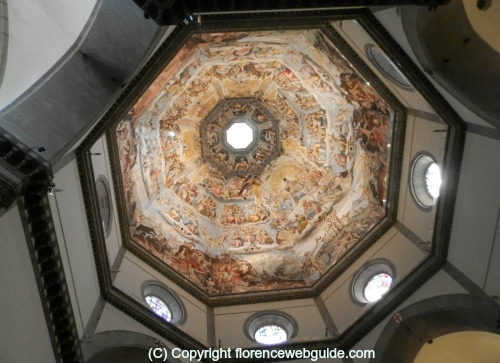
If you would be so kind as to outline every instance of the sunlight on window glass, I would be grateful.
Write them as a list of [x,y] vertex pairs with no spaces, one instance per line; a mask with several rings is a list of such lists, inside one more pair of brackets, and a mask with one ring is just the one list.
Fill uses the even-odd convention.
[[427,192],[435,199],[439,197],[439,193],[442,180],[441,177],[440,169],[437,163],[431,163],[427,169],[425,174],[426,188]]
[[287,334],[285,330],[281,327],[276,325],[265,325],[260,328],[256,331],[255,336],[256,341],[262,344],[270,345],[275,344],[281,343],[287,340]]
[[252,128],[243,122],[237,122],[232,125],[228,128],[226,132],[227,138],[227,142],[235,149],[244,149],[248,147],[252,143],[253,139],[253,132]]
[[164,301],[155,296],[147,296],[145,299],[147,303],[154,312],[159,316],[168,322],[171,320],[172,316],[171,312],[167,305],[166,305]]
[[392,281],[392,277],[385,273],[381,273],[372,277],[368,282],[365,288],[364,295],[368,302],[374,302],[380,299],[389,289],[391,285]]

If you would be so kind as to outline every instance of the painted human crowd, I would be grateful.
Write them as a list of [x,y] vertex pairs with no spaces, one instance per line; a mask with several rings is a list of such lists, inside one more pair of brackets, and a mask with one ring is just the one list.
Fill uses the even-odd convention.
[[[161,88],[156,82],[156,97],[143,96],[116,127],[115,131],[132,240],[164,263],[171,270],[186,277],[209,295],[217,295],[296,288],[311,286],[353,249],[385,215],[386,181],[390,165],[390,143],[392,132],[392,109],[357,74],[325,35],[315,28],[297,31],[263,31],[248,33],[215,33],[195,35],[163,71]],[[202,141],[215,149],[220,143],[221,134],[210,128],[200,129],[200,125],[221,100],[244,97],[258,100],[278,121],[279,153],[256,175],[231,175],[204,158]],[[237,157],[224,155],[221,162],[232,160],[226,169],[237,168]],[[274,139],[270,128],[261,134],[263,143]],[[251,155],[252,163],[260,158],[256,155]]]

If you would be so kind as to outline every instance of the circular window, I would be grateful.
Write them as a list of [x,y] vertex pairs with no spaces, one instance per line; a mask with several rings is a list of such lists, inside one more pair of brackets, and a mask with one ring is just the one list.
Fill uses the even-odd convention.
[[411,189],[412,195],[419,206],[425,209],[430,209],[434,204],[439,195],[442,180],[441,179],[441,174],[439,166],[429,154],[419,154],[414,160],[412,166],[410,178],[411,178]]
[[252,128],[245,122],[235,122],[226,130],[226,137],[227,143],[237,150],[242,150],[247,148],[254,140],[254,133]]
[[411,83],[401,71],[383,51],[379,48],[372,44],[366,45],[366,51],[370,59],[375,66],[391,81],[397,85],[408,90],[412,89]]
[[368,265],[364,266],[354,277],[352,285],[352,294],[357,302],[364,304],[375,302],[381,299],[389,290],[394,278],[394,270],[388,262],[384,261],[371,261]]
[[426,189],[430,196],[435,199],[439,197],[439,193],[442,180],[441,181],[441,176],[440,169],[436,162],[432,162],[427,168],[425,173]]
[[152,296],[146,296],[145,299],[146,302],[153,311],[162,318],[168,322],[170,322],[172,318],[172,315],[170,310],[165,302],[159,298],[151,295]]
[[146,282],[143,286],[143,294],[144,300],[148,307],[157,315],[168,322],[176,324],[181,324],[185,322],[186,318],[185,309],[181,301],[175,293],[155,280],[154,282]]
[[392,278],[389,274],[383,273],[379,273],[372,277],[368,282],[365,287],[364,292],[365,299],[369,302],[374,302],[379,300],[383,295],[389,291],[392,282]]
[[263,344],[269,345],[278,344],[286,341],[288,337],[287,332],[281,326],[275,325],[264,325],[257,330],[254,337],[257,342]]
[[273,345],[283,343],[294,337],[297,333],[297,323],[291,316],[282,312],[267,312],[257,313],[248,318],[244,326],[245,335],[252,341],[265,345]]
[[112,213],[113,211],[111,203],[110,186],[108,181],[105,176],[100,175],[97,179],[95,184],[98,203],[102,225],[103,230],[107,238],[111,232],[112,222]]

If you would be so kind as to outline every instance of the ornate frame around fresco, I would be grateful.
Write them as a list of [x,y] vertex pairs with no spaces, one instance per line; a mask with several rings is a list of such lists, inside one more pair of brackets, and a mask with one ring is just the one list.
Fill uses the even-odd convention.
[[81,349],[73,310],[68,292],[68,288],[47,193],[53,174],[49,163],[44,160],[0,127],[0,172],[6,170],[11,174],[10,178],[0,173],[0,216],[17,200],[17,204],[26,239],[27,247],[29,253],[47,327],[56,362],[84,362]]
[[[116,140],[115,129],[116,124],[121,120],[122,113],[117,113],[110,116],[110,121],[114,123],[107,132],[107,141],[110,148],[110,160],[115,188],[115,194],[119,213],[120,225],[123,246],[129,251],[201,301],[209,306],[239,305],[255,302],[286,300],[308,298],[317,296],[338,277],[394,224],[396,219],[406,118],[405,108],[393,95],[335,30],[324,21],[306,18],[296,25],[295,21],[285,20],[273,21],[273,25],[264,27],[260,24],[255,22],[243,24],[237,21],[231,22],[224,21],[222,26],[216,22],[208,25],[204,22],[203,31],[211,32],[274,29],[297,29],[314,27],[320,29],[370,83],[387,103],[395,110],[394,123],[391,144],[391,166],[389,171],[387,201],[390,207],[386,207],[386,215],[365,237],[347,252],[345,256],[311,287],[225,295],[209,296],[189,281],[181,274],[177,272],[136,244],[130,241],[129,221],[121,174],[118,147]],[[160,51],[159,58],[164,61],[156,63],[149,71],[156,74],[163,68],[178,51],[167,46],[164,50]],[[187,40],[197,29],[183,28],[183,37]],[[141,89],[150,83],[140,80],[137,87]]]
[[[331,340],[288,344],[287,348],[311,347],[309,348],[334,347],[349,348],[443,266],[447,254],[465,134],[465,124],[400,47],[367,9],[350,9],[318,12],[305,12],[267,13],[232,15],[212,15],[203,17],[203,31],[223,31],[277,29],[320,28],[349,60],[360,73],[396,111],[388,195],[391,206],[384,219],[365,237],[366,241],[357,245],[313,287],[273,292],[255,293],[210,297],[175,273],[168,273],[160,263],[140,248],[128,242],[128,219],[124,210],[124,204],[118,160],[111,158],[115,188],[120,218],[120,227],[126,248],[207,305],[216,306],[316,297],[358,257],[396,222],[397,198],[401,173],[401,163],[406,115],[405,109],[338,33],[327,22],[355,18],[371,36],[380,48],[399,64],[412,84],[435,110],[448,126],[443,166],[443,180],[447,186],[440,197],[437,206],[432,250],[430,254],[411,274],[398,284],[383,298],[382,302],[375,305],[341,335]],[[134,102],[145,90],[162,68],[175,54],[191,34],[200,31],[197,24],[192,23],[185,27],[177,27],[133,81],[126,87],[118,100],[103,117],[77,150],[78,163],[100,288],[105,300],[173,343],[188,349],[202,349],[206,347],[177,328],[162,321],[141,304],[113,286],[95,193],[94,176],[89,152],[91,147],[104,132],[111,129]],[[108,132],[108,142],[111,147],[111,154],[116,156],[116,143]]]

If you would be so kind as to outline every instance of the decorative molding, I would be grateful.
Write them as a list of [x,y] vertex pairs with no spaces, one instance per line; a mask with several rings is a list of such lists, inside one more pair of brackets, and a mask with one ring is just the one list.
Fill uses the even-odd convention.
[[24,227],[29,250],[39,290],[42,305],[45,315],[56,362],[83,362],[77,329],[65,276],[59,248],[47,194],[47,187],[49,183],[48,173],[42,170],[31,176],[24,191],[19,199],[19,206],[21,218]]
[[325,334],[325,338],[334,337],[338,336],[338,330],[321,296],[318,296],[313,299],[320,314],[324,322],[327,329],[328,329],[327,334]]
[[464,294],[453,294],[429,298],[415,303],[399,311],[404,320],[404,324],[398,324],[391,320],[386,324],[375,345],[374,350],[378,353],[369,363],[402,362],[412,362],[420,349],[425,343],[440,336],[461,331],[485,331],[498,334],[499,330],[497,323],[498,315],[498,305],[490,299]]
[[[43,309],[45,316],[56,362],[83,362],[78,337],[78,333],[74,316],[53,220],[47,195],[47,188],[53,177],[49,164],[24,145],[0,128],[0,167],[5,168],[0,176],[1,186],[6,185],[11,188],[10,192],[13,197],[17,198],[21,219],[23,226]],[[2,198],[2,208],[4,202],[8,203],[12,196],[7,199]]]
[[[327,0],[317,1],[310,5],[302,2],[273,2],[273,9],[270,9],[269,3],[255,0],[240,2],[231,2],[230,7],[226,1],[218,1],[206,2],[193,0],[175,1],[166,2],[158,1],[145,2],[140,0],[133,0],[145,13],[146,18],[152,18],[158,25],[183,24],[187,24],[195,18],[190,12],[199,13],[218,14],[231,12],[233,14],[244,12],[254,14],[263,11],[267,12],[274,11],[304,11],[321,10],[346,7],[350,8],[354,6],[389,6],[414,5],[427,6],[431,9],[435,9],[440,5],[447,4],[450,0],[361,0],[354,1],[350,0]],[[193,18],[187,19],[188,15]]]
[[[48,170],[49,165],[32,150],[28,148],[7,132],[0,127],[0,214],[7,210],[21,193],[27,185],[30,176],[44,169]],[[0,2],[0,11],[2,5]]]
[[472,123],[468,123],[467,126],[467,131],[474,134],[489,138],[496,140],[500,140],[500,130],[496,128],[484,126]]
[[427,254],[428,253],[430,253],[431,243],[430,241],[428,242],[423,241],[419,236],[412,231],[401,222],[397,221],[395,225],[395,228],[400,232],[411,242],[423,252]]
[[[396,219],[401,172],[406,116],[405,108],[341,36],[334,30],[329,21],[343,19],[349,14],[361,16],[366,15],[367,11],[358,9],[349,11],[344,10],[326,13],[318,13],[308,18],[295,19],[288,14],[284,14],[286,19],[275,20],[271,25],[265,16],[265,20],[257,17],[250,23],[232,19],[220,20],[220,16],[214,17],[214,23],[205,18],[204,27],[205,31],[229,31],[265,29],[274,29],[319,28],[349,60],[359,72],[395,110],[393,133],[391,143],[391,166],[388,178],[388,187],[386,217],[356,245],[312,287],[282,290],[269,292],[257,292],[219,296],[209,296],[174,270],[130,240],[129,220],[123,188],[117,142],[113,129],[135,101],[144,91],[153,79],[152,75],[157,75],[168,61],[175,55],[185,41],[197,30],[194,26],[183,28],[183,32],[174,35],[173,47],[162,47],[144,74],[134,80],[127,92],[100,123],[99,129],[103,131],[108,127],[107,139],[111,157],[110,162],[115,190],[115,199],[117,203],[123,246],[147,264],[164,275],[208,306],[220,306],[308,298],[317,296],[325,289],[390,228]],[[93,134],[82,145],[79,152],[88,151],[99,135]]]
[[212,307],[207,307],[207,342],[209,347],[215,347],[216,345],[216,340],[215,319],[214,308]]
[[118,274],[119,270],[120,267],[126,252],[126,249],[122,246],[120,246],[119,250],[113,262],[111,267],[111,271],[112,281],[114,282]]
[[[471,25],[463,4],[459,1],[452,1],[446,9],[441,9],[429,16],[427,11],[423,8],[408,6],[399,7],[402,20],[403,31],[415,56],[428,76],[460,103],[484,120],[496,127],[500,127],[499,109],[496,104],[497,94],[490,92],[492,97],[482,97],[482,88],[495,89],[498,79],[498,52],[480,37]],[[439,32],[432,34],[431,28],[425,29],[426,26],[436,26],[438,21],[456,30],[447,35]],[[432,43],[439,52],[441,59],[433,59],[429,46]],[[454,69],[450,65],[462,63],[462,69]],[[483,66],[479,75],[476,70]],[[423,43],[431,37],[431,42]],[[468,73],[468,77],[459,76]],[[469,89],[466,94],[464,87]],[[475,82],[469,82],[472,77]]]
[[443,270],[452,278],[457,282],[466,290],[472,295],[477,296],[483,298],[490,298],[488,294],[487,294],[467,276],[461,271],[448,261],[443,265]]
[[100,296],[99,297],[95,305],[88,322],[85,328],[84,333],[82,339],[83,342],[87,340],[88,338],[94,334],[97,327],[102,314],[106,303],[104,299]]
[[0,216],[9,209],[9,207],[13,204],[16,199],[18,193],[17,188],[17,184],[10,179],[4,175],[5,171],[1,169],[4,169],[0,163]]
[[[88,34],[99,12],[101,5],[104,0],[96,0],[96,3],[88,19],[77,38],[67,51],[56,61],[50,69],[46,72],[24,92],[17,97],[4,108],[0,112],[0,116],[5,114],[25,101],[31,94],[37,90],[59,70],[67,61],[71,59],[81,46]],[[3,66],[0,69],[0,86],[3,76]],[[2,1],[0,0],[0,6],[3,6]],[[7,7],[6,0],[5,1],[5,8]],[[0,16],[5,15],[0,12]]]
[[439,124],[443,124],[442,120],[436,114],[420,110],[414,109],[407,109],[407,115],[412,116],[424,119],[428,121],[434,122]]
[[[396,57],[406,71],[410,80],[449,126],[444,163],[444,173],[448,187],[439,200],[436,213],[437,217],[432,254],[411,274],[385,296],[382,303],[377,304],[340,336],[334,340],[295,343],[282,346],[286,349],[340,347],[344,349],[351,347],[434,274],[444,262],[447,253],[465,133],[465,125],[424,76],[374,18],[364,10],[333,12],[328,15],[315,16],[315,20],[330,20],[356,16],[358,20],[391,57]],[[41,164],[37,163],[35,170],[30,173],[21,198],[21,210],[31,256],[40,290],[40,294],[58,361],[82,361],[79,343],[65,279],[46,194],[46,188],[51,178],[49,169],[36,171]],[[87,176],[94,177],[90,158],[86,153],[94,138],[99,137],[110,123],[109,119],[102,119],[78,151],[78,162],[100,288],[104,299],[148,328],[166,338],[174,344],[186,349],[205,349],[205,346],[174,326],[167,324],[138,302],[112,286],[111,275],[96,201],[94,183],[88,181]],[[7,152],[2,157],[18,170],[32,158],[26,151],[5,143]],[[230,23],[228,18],[216,17],[220,21],[226,22],[234,29],[250,23],[269,28],[276,25],[269,23],[269,17],[255,22],[253,17],[232,17],[234,22]],[[191,26],[173,33],[173,46],[181,46],[180,39],[194,30]],[[131,99],[133,94],[140,94],[140,88],[125,92],[121,99]],[[280,25],[291,27],[293,22],[289,15],[284,15],[285,21]],[[310,26],[301,12],[298,27]],[[127,108],[122,104],[113,108],[118,113]],[[149,79],[154,78],[154,73],[144,71]],[[160,60],[156,58],[147,64],[153,65]],[[263,301],[258,295],[252,302]],[[394,166],[391,172],[397,173]],[[2,139],[0,150],[4,143]],[[291,290],[290,295],[296,294]]]
[[86,362],[91,361],[91,359],[100,353],[110,349],[122,347],[139,347],[145,349],[145,355],[150,348],[157,347],[166,348],[169,353],[169,357],[168,362],[177,363],[182,363],[179,359],[171,357],[171,353],[170,348],[166,347],[161,341],[153,337],[143,334],[135,332],[119,330],[115,330],[113,331],[107,331],[98,333],[90,337],[86,341],[82,342],[82,348],[85,359]]
[[[206,161],[223,173],[226,178],[237,176],[244,177],[250,175],[254,177],[259,176],[267,165],[281,153],[279,135],[279,120],[261,104],[260,100],[253,98],[225,98],[218,103],[199,125],[199,133],[201,137],[202,160]],[[229,143],[225,134],[234,122],[243,122],[252,130],[253,140],[245,149],[239,150],[233,148]],[[221,114],[228,117],[228,122],[220,125]],[[265,152],[262,159],[256,158],[257,152]],[[226,155],[228,160],[219,160],[217,155]],[[265,119],[258,121],[254,118],[257,113]],[[265,138],[266,131],[271,131],[271,138]],[[239,168],[237,164],[244,165],[244,160],[247,167]],[[246,113],[241,113],[244,108]]]
[[[286,344],[279,348],[288,349],[350,348],[412,294],[440,269],[446,258],[449,241],[465,134],[466,125],[382,26],[367,9],[354,9],[323,12],[258,14],[204,16],[203,28],[209,31],[223,31],[249,29],[304,28],[320,26],[333,40],[335,45],[341,49],[364,77],[371,83],[384,98],[395,99],[381,82],[327,22],[354,17],[374,39],[384,52],[401,64],[402,70],[413,85],[424,97],[448,126],[443,168],[443,173],[448,186],[439,199],[436,212],[437,217],[431,254],[409,275],[401,281],[383,297],[382,301],[376,304],[339,336],[334,339]],[[106,114],[78,149],[78,163],[101,291],[106,301],[144,325],[184,349],[206,349],[204,345],[153,315],[146,307],[112,286],[102,233],[98,223],[98,215],[92,183],[93,175],[91,161],[85,154],[99,137],[125,114],[128,108],[142,93],[158,73],[164,63],[171,59],[190,35],[199,29],[194,25],[189,25],[184,28],[176,28],[136,79],[127,86],[117,102]],[[275,294],[254,293],[238,295],[233,298],[223,297],[209,298],[183,279],[171,274],[167,275],[177,284],[210,307],[246,303],[253,303],[310,297],[314,298],[369,247],[368,243],[352,250],[334,272],[306,292],[291,290]],[[394,131],[388,201],[392,204],[387,213],[387,217],[367,237],[373,243],[391,227],[396,220],[397,198],[402,164],[397,162],[402,155],[406,113],[405,109],[396,102],[397,120]],[[141,259],[167,276],[162,268],[155,266],[157,262],[129,244],[126,248],[132,251]],[[115,190],[122,190],[121,178],[117,160],[112,159]],[[123,237],[128,235],[128,218],[121,212],[120,225]],[[113,143],[114,135],[107,134],[112,155],[117,153],[116,147]],[[123,195],[118,194],[116,200],[124,206]]]
[[253,314],[247,318],[243,325],[243,331],[248,340],[255,342],[257,342],[261,347],[262,345],[255,337],[257,331],[262,327],[268,325],[275,325],[285,330],[287,336],[285,341],[291,340],[297,335],[299,328],[296,320],[290,314],[277,310],[265,310]]

